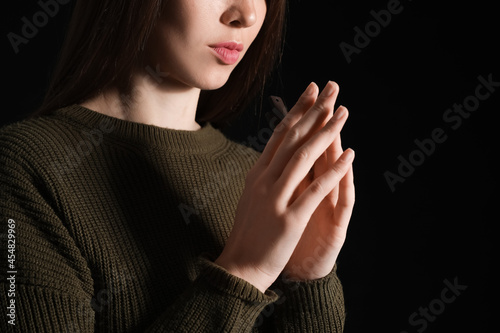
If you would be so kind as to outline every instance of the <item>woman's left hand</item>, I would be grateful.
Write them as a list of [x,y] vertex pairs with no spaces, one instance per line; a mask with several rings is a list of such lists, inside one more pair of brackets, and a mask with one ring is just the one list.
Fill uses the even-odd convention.
[[[344,243],[355,200],[355,193],[352,166],[335,189],[327,195],[317,208],[304,231],[302,236],[284,270],[283,274],[284,278],[294,280],[312,280],[324,277],[332,271],[340,251]],[[308,175],[294,192],[297,197],[318,177],[331,168],[343,152],[340,135],[316,162]],[[330,120],[331,116],[323,122]]]

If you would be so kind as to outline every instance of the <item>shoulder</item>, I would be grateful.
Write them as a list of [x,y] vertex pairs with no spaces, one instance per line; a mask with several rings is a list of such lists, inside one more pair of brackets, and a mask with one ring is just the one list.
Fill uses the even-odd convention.
[[44,148],[61,141],[61,127],[55,117],[49,116],[43,116],[35,118],[29,118],[4,126],[0,130],[0,150],[3,156],[8,155],[21,156],[33,155],[37,158],[43,152]]
[[82,139],[93,142],[99,139],[103,134],[111,131],[109,121],[106,117],[102,117],[98,114],[87,113],[83,112],[81,107],[74,105],[55,110],[52,113],[36,117],[28,118],[0,128],[0,148],[8,148],[17,150],[21,150],[25,153],[36,154],[39,158],[41,153],[46,153],[52,155],[62,151],[64,153],[68,145],[77,146],[81,143]]
[[8,125],[3,126],[0,130],[0,148],[1,158],[18,156],[20,158],[26,157],[27,154],[34,154],[46,137],[49,130],[46,119],[43,118],[22,120]]
[[64,158],[67,145],[74,141],[76,129],[61,118],[52,115],[46,115],[33,118],[29,118],[10,124],[0,127],[0,172],[11,174],[14,169],[16,173],[21,170],[25,173],[32,175],[46,173],[51,169],[52,165],[62,158]]

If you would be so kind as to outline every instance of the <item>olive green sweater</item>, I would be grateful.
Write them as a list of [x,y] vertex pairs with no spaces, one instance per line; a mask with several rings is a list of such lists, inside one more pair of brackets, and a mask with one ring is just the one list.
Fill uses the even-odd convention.
[[265,294],[247,282],[232,275],[212,262],[220,253],[231,230],[236,206],[243,190],[245,175],[260,155],[255,151],[231,141],[207,122],[199,131],[172,130],[113,118],[74,104],[39,118],[23,120],[0,129],[0,209],[2,245],[0,306],[2,310],[0,332],[333,332],[341,332],[344,324],[343,292],[335,270],[325,278],[313,281],[293,282],[279,278]]

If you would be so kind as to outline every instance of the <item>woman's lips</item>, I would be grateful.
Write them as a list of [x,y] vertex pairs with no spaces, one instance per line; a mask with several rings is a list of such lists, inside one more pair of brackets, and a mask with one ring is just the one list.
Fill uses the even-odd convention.
[[243,45],[239,43],[233,42],[223,42],[218,44],[210,45],[215,55],[223,62],[228,65],[233,65],[238,61],[240,53],[243,49]]

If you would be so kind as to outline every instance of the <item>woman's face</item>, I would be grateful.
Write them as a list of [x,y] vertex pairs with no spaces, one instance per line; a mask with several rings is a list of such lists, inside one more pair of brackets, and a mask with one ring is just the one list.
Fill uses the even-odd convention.
[[266,0],[168,0],[165,11],[152,34],[146,50],[150,66],[168,74],[168,78],[176,80],[186,85],[204,90],[210,90],[219,88],[225,84],[232,71],[241,60],[260,30],[266,15]]

